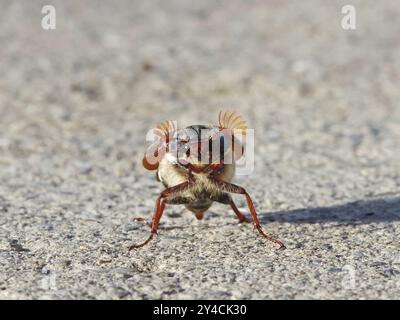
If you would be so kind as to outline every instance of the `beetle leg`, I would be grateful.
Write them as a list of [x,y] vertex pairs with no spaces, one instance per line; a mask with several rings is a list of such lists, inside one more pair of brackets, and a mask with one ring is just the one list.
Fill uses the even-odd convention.
[[134,244],[128,247],[130,252],[133,249],[142,247],[152,240],[153,236],[157,233],[158,225],[162,215],[165,208],[165,203],[161,195],[157,198],[155,210],[152,221],[151,227],[151,231],[149,237],[143,242],[139,244]]
[[239,219],[239,223],[244,223],[242,222],[249,223],[251,220],[247,218],[244,214],[241,213],[235,204],[233,200],[232,198],[229,204],[235,213],[238,219]]
[[[134,244],[129,247],[129,251],[133,249],[142,247],[152,240],[152,239],[157,232],[158,226],[164,210],[167,203],[169,203],[168,197],[172,195],[173,193],[185,190],[190,183],[188,182],[184,182],[173,187],[168,188],[161,192],[160,196],[157,199],[151,226],[151,231],[149,237],[143,242],[139,244]],[[173,199],[171,199],[171,203],[175,203]]]
[[213,180],[223,191],[227,192],[245,195],[248,206],[252,217],[254,226],[260,234],[268,240],[275,243],[279,245],[279,250],[286,249],[285,245],[280,240],[276,239],[269,235],[264,232],[259,222],[255,209],[254,205],[250,196],[245,189],[241,187],[231,183],[226,182],[222,180],[216,178]]
[[224,193],[224,194],[213,200],[223,204],[230,205],[232,209],[236,215],[240,223],[246,222],[247,223],[251,221],[245,216],[245,215],[241,213],[235,204],[232,198],[229,194]]

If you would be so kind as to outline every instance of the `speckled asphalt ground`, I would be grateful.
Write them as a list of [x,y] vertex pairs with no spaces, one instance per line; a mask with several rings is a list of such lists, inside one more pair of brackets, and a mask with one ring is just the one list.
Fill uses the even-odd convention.
[[[400,298],[400,49],[400,8],[397,1],[350,1],[357,9],[357,30],[344,31],[341,27],[341,1],[78,1],[1,1],[0,27],[0,299],[8,299],[161,299],[265,299]],[[256,133],[255,168],[252,174],[236,179],[253,197],[264,228],[287,243],[287,251],[279,252],[255,233],[250,225],[238,225],[232,211],[222,205],[213,205],[202,222],[179,206],[168,208],[160,226],[159,234],[150,246],[129,253],[126,247],[147,237],[148,229],[143,223],[131,221],[133,217],[151,217],[156,197],[161,188],[154,179],[154,174],[141,168],[141,158],[146,148],[145,133],[159,121],[174,118],[181,126],[199,123],[215,123],[220,108],[234,110],[244,115]],[[41,30],[41,6],[52,3],[57,9],[57,30]],[[246,213],[245,200],[237,195],[236,201]]]

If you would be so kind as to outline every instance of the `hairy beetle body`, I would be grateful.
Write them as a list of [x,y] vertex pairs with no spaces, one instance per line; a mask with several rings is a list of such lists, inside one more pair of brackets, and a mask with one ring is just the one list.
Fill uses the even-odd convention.
[[181,204],[194,213],[197,219],[202,219],[205,211],[210,208],[213,202],[217,202],[230,205],[240,222],[248,222],[247,218],[240,212],[233,201],[231,194],[240,194],[245,196],[253,221],[254,226],[262,236],[279,245],[280,250],[286,248],[282,242],[269,236],[262,230],[252,200],[244,188],[231,183],[235,173],[235,161],[244,155],[244,142],[234,135],[234,130],[239,131],[242,135],[246,134],[247,125],[243,119],[233,113],[226,112],[223,116],[219,113],[219,126],[193,125],[177,131],[172,121],[163,122],[157,126],[158,131],[156,134],[159,138],[146,154],[143,160],[144,167],[149,170],[157,170],[157,177],[163,184],[166,189],[162,191],[157,199],[151,226],[150,236],[141,244],[130,246],[130,249],[142,247],[148,243],[157,232],[159,222],[167,204]]

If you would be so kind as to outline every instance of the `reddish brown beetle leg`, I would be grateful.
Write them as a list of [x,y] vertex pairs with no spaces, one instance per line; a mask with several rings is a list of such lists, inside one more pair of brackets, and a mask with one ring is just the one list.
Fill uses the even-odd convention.
[[283,250],[287,248],[286,247],[281,241],[270,236],[264,232],[260,224],[252,201],[251,198],[245,189],[239,186],[218,179],[214,179],[215,183],[216,183],[226,192],[241,194],[245,195],[248,206],[252,217],[254,226],[260,234],[268,240],[279,245],[279,250]]
[[133,249],[139,248],[144,246],[151,241],[153,237],[157,232],[158,226],[164,210],[166,205],[168,202],[167,197],[171,195],[172,193],[186,189],[190,182],[185,182],[173,187],[165,189],[160,195],[157,199],[154,213],[151,226],[151,232],[148,238],[143,242],[139,244],[134,244],[128,247],[130,252]]
[[246,216],[241,213],[231,198],[230,205],[231,207],[235,213],[239,221],[239,223],[244,223],[242,222],[248,223],[252,221],[246,217]]
[[136,244],[129,246],[129,252],[133,249],[142,247],[148,243],[153,237],[157,232],[158,225],[162,215],[165,208],[165,203],[161,195],[157,199],[155,211],[152,222],[151,227],[151,232],[148,238],[143,242],[139,244]]

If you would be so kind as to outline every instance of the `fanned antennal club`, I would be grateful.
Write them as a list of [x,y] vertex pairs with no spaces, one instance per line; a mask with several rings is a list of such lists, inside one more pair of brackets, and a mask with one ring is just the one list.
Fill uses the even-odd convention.
[[246,132],[247,126],[246,122],[243,118],[242,116],[238,115],[237,116],[235,112],[231,112],[227,111],[223,113],[220,110],[218,117],[218,124],[220,129],[222,129],[241,130],[244,135]]
[[172,139],[176,130],[175,124],[174,121],[170,120],[168,120],[158,124],[154,133],[167,143]]

